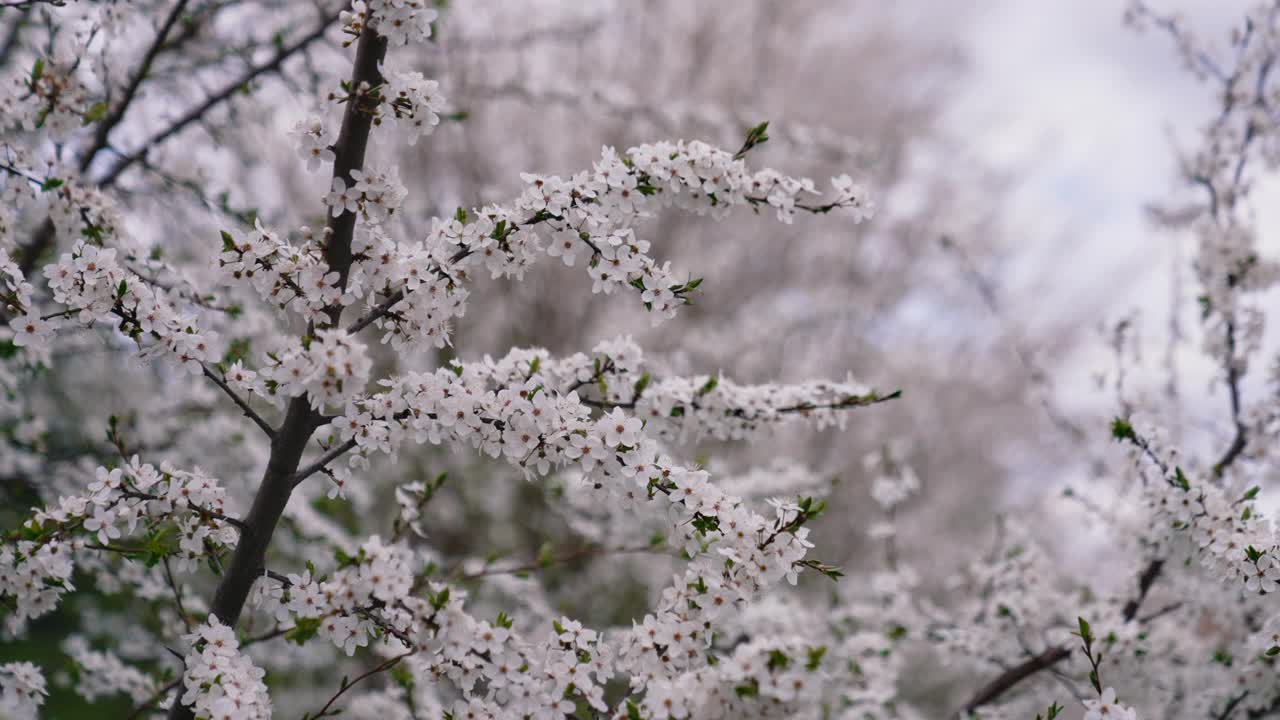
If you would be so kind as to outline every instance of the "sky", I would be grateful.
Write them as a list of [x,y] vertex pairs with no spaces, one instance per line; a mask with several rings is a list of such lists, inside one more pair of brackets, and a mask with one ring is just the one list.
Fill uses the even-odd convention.
[[[976,19],[966,26],[962,40],[972,70],[946,125],[971,143],[974,155],[995,166],[1012,170],[1018,179],[1005,211],[1012,237],[1015,271],[1005,276],[1007,296],[1030,306],[1019,318],[1070,312],[1079,305],[1104,296],[1113,320],[1135,309],[1141,314],[1147,356],[1162,354],[1167,333],[1174,259],[1180,259],[1186,293],[1181,311],[1187,324],[1194,325],[1190,239],[1151,226],[1143,209],[1150,203],[1189,196],[1177,177],[1175,147],[1195,147],[1198,128],[1213,114],[1216,103],[1212,88],[1187,72],[1169,36],[1156,28],[1140,32],[1123,23],[1125,3],[1118,0],[976,0]],[[1154,9],[1181,13],[1214,47],[1223,48],[1230,25],[1248,4],[1239,0],[1149,0]],[[1109,353],[1102,342],[1083,348],[1059,370],[1066,395],[1079,397],[1094,372],[1109,365]],[[1182,357],[1187,385],[1208,391],[1210,369],[1198,364],[1194,345]],[[1262,229],[1280,227],[1262,213]]]

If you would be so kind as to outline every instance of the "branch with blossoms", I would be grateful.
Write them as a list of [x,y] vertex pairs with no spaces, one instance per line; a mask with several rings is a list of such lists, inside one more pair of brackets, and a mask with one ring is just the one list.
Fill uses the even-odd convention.
[[180,569],[188,572],[197,566],[207,551],[206,540],[224,548],[233,545],[247,528],[244,522],[227,514],[226,493],[217,480],[198,471],[182,471],[163,463],[159,469],[134,457],[124,467],[111,470],[101,466],[84,496],[63,496],[56,507],[41,509],[17,534],[5,539],[17,550],[0,553],[0,597],[13,597],[15,604],[11,622],[24,622],[53,610],[62,594],[74,588],[70,582],[74,554],[83,547],[95,547],[88,539],[97,539],[96,547],[117,551],[111,541],[136,532],[140,522],[144,521],[145,536],[143,544],[123,551],[153,564],[175,555]]
[[[37,352],[73,321],[109,327],[135,342],[139,353],[208,377],[268,438],[266,463],[244,516],[231,516],[222,486],[207,475],[129,462],[122,471],[103,468],[89,492],[40,511],[14,552],[0,555],[0,584],[18,576],[40,581],[0,586],[27,618],[47,613],[67,590],[73,567],[59,549],[94,549],[166,564],[166,584],[184,623],[197,605],[168,569],[173,557],[180,573],[208,558],[219,574],[207,617],[191,617],[180,693],[167,709],[171,720],[227,716],[261,718],[272,713],[263,671],[249,659],[235,630],[249,602],[290,627],[259,637],[303,643],[320,636],[348,655],[373,644],[403,652],[403,665],[420,683],[450,677],[463,701],[497,715],[567,714],[577,701],[606,713],[605,686],[615,679],[631,682],[622,702],[630,715],[678,715],[697,693],[677,694],[676,686],[704,671],[710,679],[704,699],[733,682],[732,672],[760,660],[769,671],[733,690],[743,704],[790,702],[822,670],[823,649],[758,637],[740,649],[717,646],[716,631],[784,580],[794,584],[805,569],[838,578],[838,569],[809,557],[809,526],[826,506],[819,498],[773,499],[766,508],[724,490],[702,468],[675,460],[656,439],[677,429],[734,439],[789,417],[843,427],[847,410],[891,399],[852,381],[746,386],[716,377],[654,379],[640,370],[638,348],[626,341],[608,343],[593,357],[555,359],[539,351],[516,351],[504,358],[378,378],[361,332],[375,326],[395,349],[446,345],[468,299],[467,280],[482,266],[496,277],[517,278],[544,253],[572,266],[581,255],[598,292],[635,292],[656,320],[671,316],[703,282],[658,263],[636,231],[657,212],[672,206],[721,219],[735,208],[771,209],[786,223],[800,210],[817,214],[846,209],[856,223],[870,214],[870,201],[848,176],[833,178],[833,195],[819,201],[814,183],[771,170],[748,170],[743,157],[768,137],[759,125],[736,154],[694,140],[640,145],[620,154],[607,147],[592,167],[568,179],[528,174],[518,199],[437,219],[423,241],[396,244],[390,227],[408,196],[395,169],[365,163],[376,135],[396,131],[413,141],[435,128],[442,100],[434,81],[384,65],[389,47],[426,40],[437,13],[420,0],[354,2],[339,18],[354,50],[350,76],[293,135],[310,167],[332,164],[324,228],[291,243],[260,223],[250,232],[224,234],[219,261],[224,282],[249,288],[268,306],[307,324],[271,347],[259,365],[214,366],[213,336],[198,323],[204,293],[177,305],[166,288],[126,268],[118,259],[125,224],[106,192],[126,170],[234,91],[220,91],[111,165],[96,184],[45,180],[25,192],[56,192],[51,221],[57,235],[87,235],[44,269],[57,312],[37,311],[19,261],[1,264],[21,344]],[[337,551],[330,572],[287,575],[265,569],[265,559],[295,488],[312,473],[327,473],[341,490],[375,454],[393,455],[408,439],[500,457],[531,479],[568,469],[601,498],[664,524],[678,570],[643,620],[608,637],[567,618],[521,624],[501,613],[492,624],[469,616],[462,592],[424,576],[420,556],[398,530],[390,544],[371,536],[352,555]],[[86,117],[74,70],[52,65],[31,83],[68,88],[41,120],[67,132]],[[105,107],[91,147],[111,135],[155,54],[148,52],[121,105]],[[142,543],[116,542],[143,517],[152,519]],[[298,44],[286,46],[245,80],[277,68]],[[282,416],[273,424],[255,410],[254,395],[277,407]],[[321,457],[304,466],[305,451],[316,436],[325,442]],[[172,6],[159,35],[167,36],[185,6]],[[324,716],[355,683],[344,683],[319,712]],[[345,309],[361,302],[365,315],[344,321]],[[159,515],[178,526],[177,537],[165,535]],[[335,139],[324,120],[341,111]],[[719,654],[732,661],[725,670],[710,671]],[[512,692],[498,697],[487,692],[501,683]]]
[[[103,151],[111,147],[110,138],[112,132],[123,120],[149,78],[154,76],[153,66],[159,55],[181,49],[182,43],[190,39],[187,33],[179,33],[179,43],[166,42],[185,9],[185,0],[177,1],[131,76],[121,99],[111,107],[106,102],[92,103],[81,91],[71,96],[66,87],[80,88],[70,76],[60,75],[56,66],[41,59],[32,73],[33,100],[45,104],[42,112],[56,111],[84,118],[85,122],[96,126],[92,142],[80,154],[78,165],[80,173],[85,173]],[[280,45],[268,60],[250,67],[241,75],[146,139],[137,149],[131,152],[117,152],[117,157],[103,175],[85,183],[86,188],[112,188],[127,169],[146,160],[148,154],[191,125],[205,121],[208,115],[262,76],[280,71],[285,62],[323,39],[338,17],[340,12],[335,11],[322,16],[315,29],[288,45]],[[52,220],[39,225],[32,238],[17,249],[15,257],[24,274],[29,274],[54,244],[58,237],[78,237],[80,232],[63,233]],[[15,122],[41,108],[18,108],[13,118]],[[60,78],[56,84],[43,84],[37,80]]]
[[[350,474],[349,468],[333,468],[331,464],[354,449],[359,453],[349,464],[361,466],[372,453],[394,454],[401,440],[412,437],[420,441],[469,443],[491,456],[503,456],[527,474],[545,473],[554,465],[586,456],[588,472],[595,467],[595,458],[612,446],[629,453],[642,436],[643,415],[650,414],[650,432],[663,435],[711,436],[739,440],[762,425],[792,417],[808,419],[820,428],[829,425],[845,426],[847,410],[892,399],[896,394],[882,397],[860,385],[826,383],[792,386],[743,386],[704,379],[674,379],[650,385],[639,372],[640,349],[628,340],[620,339],[599,344],[590,358],[582,354],[556,362],[543,351],[517,350],[497,362],[456,364],[428,375],[413,374],[385,382],[393,392],[328,401],[345,403],[348,410],[330,421],[330,443],[319,457],[295,473],[294,486],[320,471],[331,470],[339,492]],[[585,432],[559,426],[557,418],[574,418],[577,423],[591,416],[592,403],[579,397],[570,378],[591,377],[602,367],[613,367],[616,377],[643,391],[646,412],[631,416],[618,406],[595,422],[596,431]],[[343,376],[339,369],[352,362],[345,353],[318,376],[327,380],[331,397]],[[280,385],[288,380],[282,373],[263,374],[245,387],[264,394],[266,381]],[[280,366],[290,373],[292,365],[282,359]],[[552,388],[569,386],[567,394]]]

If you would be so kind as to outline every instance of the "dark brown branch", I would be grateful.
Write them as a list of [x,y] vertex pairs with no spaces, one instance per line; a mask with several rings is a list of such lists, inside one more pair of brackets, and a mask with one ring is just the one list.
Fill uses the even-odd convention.
[[[271,452],[262,479],[231,559],[224,571],[215,593],[211,612],[225,625],[235,628],[253,584],[262,572],[266,551],[295,486],[293,480],[310,438],[324,422],[320,414],[311,408],[308,398],[302,395],[290,400],[283,422],[271,440]],[[362,167],[372,123],[371,116],[354,101],[348,104],[336,146],[334,176],[350,179],[350,171]],[[358,41],[350,84],[352,88],[375,84],[379,76],[378,67],[384,57],[387,43],[367,25]],[[354,228],[355,214],[347,213],[347,222],[332,223],[326,246],[326,260],[344,285],[352,258],[350,244]],[[168,714],[169,720],[193,720],[192,709],[176,701]],[[329,310],[330,321],[336,325],[341,316],[341,306]],[[282,63],[287,47],[277,58]],[[323,34],[323,27],[314,36]]]
[[977,692],[973,698],[965,704],[961,716],[966,717],[978,708],[996,700],[1007,691],[1029,677],[1056,664],[1070,656],[1071,650],[1062,646],[1055,646],[1002,673]]
[[314,474],[325,470],[328,464],[352,449],[357,445],[355,437],[331,448],[315,461],[307,466],[298,470],[291,480],[295,487]]
[[[192,511],[204,517],[227,523],[236,527],[242,531],[245,527],[245,522],[237,518],[226,515],[220,512],[208,509],[193,503],[189,503],[185,506]],[[165,500],[160,496],[127,489],[122,492],[125,497],[147,500]]]
[[1221,712],[1215,716],[1214,720],[1228,720],[1234,712],[1237,707],[1244,701],[1249,694],[1248,689],[1229,701]]
[[87,170],[99,152],[108,146],[110,133],[121,122],[137,94],[138,89],[150,72],[153,62],[165,46],[166,38],[185,10],[188,0],[178,0],[158,31],[156,36],[129,82],[119,103],[97,126],[92,144],[81,159],[80,166],[81,174]]
[[1143,569],[1139,577],[1139,588],[1137,596],[1126,603],[1123,612],[1123,618],[1125,622],[1132,621],[1136,616],[1150,589],[1161,573],[1164,563],[1164,559],[1153,559]]
[[1226,361],[1227,383],[1233,424],[1235,428],[1235,434],[1231,444],[1213,468],[1214,476],[1220,478],[1245,449],[1247,442],[1247,429],[1241,417],[1240,372],[1235,358],[1236,344],[1235,324],[1229,319],[1226,325]]
[[[960,716],[967,717],[981,706],[991,703],[1022,682],[1043,670],[1048,669],[1070,656],[1071,648],[1064,646],[1054,646],[1006,670],[979,690],[963,707]],[[1158,578],[1163,568],[1164,559],[1152,559],[1139,574],[1139,587],[1138,594],[1124,605],[1123,618],[1126,623],[1134,620],[1151,587]]]
[[233,96],[246,85],[263,75],[278,71],[285,61],[314,42],[322,38],[331,24],[338,19],[339,12],[333,12],[323,17],[319,25],[309,33],[292,44],[281,48],[265,63],[253,67],[219,91],[144,142],[138,150],[122,156],[97,183],[102,187],[111,187],[123,172],[144,158],[149,151],[190,125],[199,121],[211,110]]
[[5,34],[4,40],[0,45],[0,69],[6,68],[18,44],[18,41],[26,25],[29,15],[26,13],[19,12],[17,18],[13,20]]

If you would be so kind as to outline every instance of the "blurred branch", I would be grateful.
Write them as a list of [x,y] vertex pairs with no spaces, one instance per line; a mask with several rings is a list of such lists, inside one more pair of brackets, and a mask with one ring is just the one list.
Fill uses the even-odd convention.
[[309,33],[292,44],[279,49],[271,59],[250,69],[199,105],[191,109],[177,120],[147,140],[137,149],[131,153],[123,155],[107,172],[99,182],[101,187],[108,187],[114,184],[122,173],[134,164],[142,160],[150,151],[190,125],[203,119],[207,113],[225,101],[260,76],[278,71],[285,61],[324,36],[330,25],[336,21],[342,9],[323,16],[321,22]]
[[[984,686],[966,703],[958,714],[961,717],[967,717],[980,707],[991,703],[1027,679],[1044,670],[1049,669],[1071,655],[1071,649],[1067,646],[1054,646],[1008,669]],[[1126,603],[1123,612],[1123,619],[1126,623],[1134,620],[1151,587],[1159,577],[1165,564],[1163,559],[1153,559],[1144,567],[1139,576],[1139,587],[1137,595]]]
[[[1013,353],[1033,384],[1041,387],[1043,393],[1039,403],[1050,422],[1076,442],[1084,441],[1086,433],[1053,405],[1052,398],[1053,386],[1046,371],[1036,361],[1033,353],[1011,328],[1006,327]],[[964,276],[968,279],[990,313],[999,322],[1007,326],[1008,322],[1000,306],[994,285],[977,267],[969,256],[951,237],[944,235],[940,240],[942,248],[957,258]]]

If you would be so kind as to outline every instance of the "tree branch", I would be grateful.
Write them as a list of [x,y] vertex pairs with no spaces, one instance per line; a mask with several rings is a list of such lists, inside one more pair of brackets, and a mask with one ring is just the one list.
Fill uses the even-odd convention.
[[183,679],[179,677],[157,691],[149,698],[135,709],[127,716],[126,720],[136,720],[142,717],[144,713],[153,707],[163,698],[178,687]]
[[160,28],[125,90],[121,100],[110,114],[98,124],[94,135],[93,142],[80,161],[80,172],[85,173],[100,150],[108,146],[110,133],[120,123],[135,97],[140,86],[148,74],[155,59],[165,46],[166,38],[184,11],[189,0],[178,0]]
[[1240,372],[1235,357],[1237,343],[1234,322],[1229,319],[1226,325],[1226,342],[1227,348],[1226,371],[1232,419],[1235,429],[1235,434],[1231,444],[1220,459],[1213,467],[1214,476],[1220,478],[1245,449],[1247,442],[1247,429],[1241,418]]
[[219,91],[144,142],[139,149],[122,157],[112,166],[98,183],[102,187],[111,187],[124,171],[144,158],[148,152],[188,126],[200,120],[212,109],[233,96],[246,85],[262,75],[277,71],[284,62],[295,54],[323,37],[330,25],[338,19],[340,11],[335,11],[323,17],[319,25],[309,33],[292,44],[279,49],[271,59],[260,65],[253,67]]
[[277,431],[227,384],[224,379],[217,376],[203,361],[201,365],[203,374],[216,384],[243,412],[245,416],[249,418],[262,429],[268,438],[274,439]]
[[389,669],[405,658],[418,652],[416,647],[389,659],[360,675],[348,682],[345,677],[339,689],[317,713],[306,715],[314,720],[325,717],[328,713],[330,707],[345,693],[360,682],[372,676]]
[[312,475],[325,469],[328,464],[352,449],[357,445],[355,437],[331,448],[315,461],[309,465],[297,471],[292,479],[294,488]]
[[[1025,680],[1044,670],[1048,669],[1070,656],[1072,650],[1066,646],[1054,646],[1005,671],[980,689],[963,707],[959,715],[966,718],[980,707],[995,701],[1001,696]],[[1164,559],[1152,559],[1139,574],[1139,587],[1138,594],[1124,605],[1123,618],[1126,623],[1133,621],[1142,603],[1161,572],[1164,564]]]
[[[308,397],[301,395],[290,400],[284,420],[271,441],[271,453],[260,484],[231,559],[217,585],[211,613],[229,627],[235,628],[253,583],[261,574],[267,549],[295,485],[293,480],[302,456],[313,433],[324,421],[321,415],[311,408]],[[362,167],[373,119],[358,102],[349,102],[335,149],[334,177],[350,178],[350,171]],[[357,45],[351,80],[351,88],[377,84],[378,68],[385,54],[387,41],[366,25]],[[338,272],[344,284],[351,262],[351,242],[355,219],[354,213],[346,213],[330,225],[335,229],[328,236],[326,259],[331,269]],[[176,701],[168,714],[169,720],[193,720],[192,709]],[[330,320],[336,325],[341,315],[341,306],[329,310]],[[291,49],[287,48],[277,55],[277,66]],[[324,33],[322,28],[313,34],[313,39]]]

